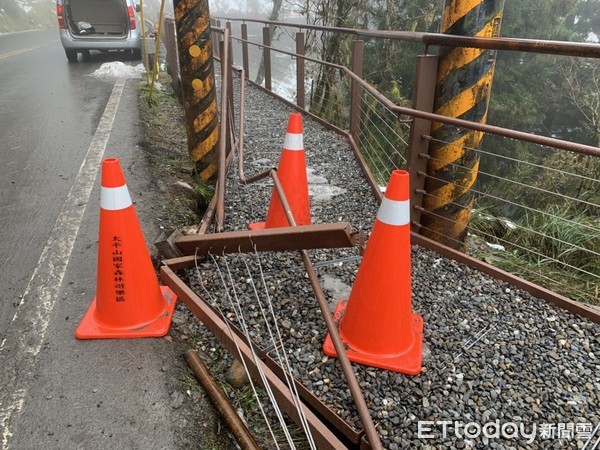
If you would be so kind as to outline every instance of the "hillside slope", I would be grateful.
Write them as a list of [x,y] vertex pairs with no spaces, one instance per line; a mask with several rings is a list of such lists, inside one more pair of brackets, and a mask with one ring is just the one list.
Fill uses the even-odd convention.
[[56,26],[56,21],[55,2],[52,0],[0,0],[0,32],[10,32],[44,28],[51,28]]

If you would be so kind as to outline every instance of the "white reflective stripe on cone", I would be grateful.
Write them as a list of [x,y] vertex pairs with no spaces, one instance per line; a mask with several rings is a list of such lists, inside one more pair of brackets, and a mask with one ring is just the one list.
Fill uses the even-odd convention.
[[115,188],[109,188],[101,187],[101,208],[107,210],[121,210],[127,208],[133,204],[131,199],[126,185]]
[[382,200],[377,216],[378,220],[386,224],[396,226],[408,225],[410,221],[410,204],[409,200],[401,201],[392,200],[384,197]]
[[286,134],[283,147],[284,150],[288,150],[299,151],[304,150],[303,143],[303,134],[287,133]]

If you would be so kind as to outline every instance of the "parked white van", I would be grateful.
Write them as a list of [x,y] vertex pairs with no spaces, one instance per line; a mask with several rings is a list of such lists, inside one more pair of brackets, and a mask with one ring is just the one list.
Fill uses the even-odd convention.
[[69,62],[76,62],[78,53],[89,54],[90,50],[108,51],[113,50],[124,50],[130,52],[135,59],[141,59],[141,31],[136,15],[139,5],[135,5],[132,0],[57,0],[57,12],[60,36],[67,58]]

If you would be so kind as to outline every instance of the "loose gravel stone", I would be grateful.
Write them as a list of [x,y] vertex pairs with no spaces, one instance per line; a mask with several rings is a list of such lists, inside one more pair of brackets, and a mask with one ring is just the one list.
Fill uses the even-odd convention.
[[[545,424],[553,425],[555,434],[559,424],[600,424],[600,367],[597,355],[600,344],[600,326],[556,307],[508,284],[423,248],[412,246],[412,308],[423,317],[425,357],[422,373],[413,377],[355,364],[354,368],[385,448],[565,448],[581,448],[582,439],[544,439],[540,431]],[[351,426],[361,427],[337,359],[324,356],[321,349],[327,331],[297,252],[270,253],[255,255],[213,256],[188,273],[192,288],[244,328],[236,312],[238,300],[249,332],[256,344],[269,348],[271,340],[263,312],[273,332],[280,331],[293,374]],[[312,223],[348,221],[355,228],[369,233],[378,208],[348,142],[305,116],[304,138],[310,181]],[[250,85],[246,91],[245,173],[247,177],[276,165],[291,110]],[[228,180],[225,223],[227,230],[246,230],[250,222],[264,221],[273,185],[267,180],[251,185],[242,185],[233,170]],[[310,250],[312,262],[342,261],[318,267],[318,273],[334,306],[338,300],[335,287],[352,286],[359,263],[357,249]],[[437,421],[475,422],[481,426],[496,421],[501,425],[512,421],[528,430],[537,427],[537,436],[532,444],[523,437],[467,437],[449,425],[446,437]],[[419,421],[429,421],[431,439],[419,435]],[[269,303],[277,318],[278,329],[270,316]],[[319,192],[314,186],[338,188]]]

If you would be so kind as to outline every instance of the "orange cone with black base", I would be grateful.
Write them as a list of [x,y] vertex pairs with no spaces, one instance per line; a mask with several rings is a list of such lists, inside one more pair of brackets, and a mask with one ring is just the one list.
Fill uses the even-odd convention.
[[[339,326],[340,336],[346,347],[348,358],[353,362],[416,376],[421,371],[422,353],[423,319],[411,310],[411,270],[409,176],[407,172],[396,170],[392,174],[349,298],[340,302],[334,314],[334,319]],[[337,356],[329,334],[323,346],[324,353],[331,356]]]
[[[277,172],[297,225],[310,225],[311,221],[305,153],[303,143],[302,115],[298,113],[291,113]],[[290,226],[281,203],[280,197],[275,189],[273,189],[266,222],[253,223],[248,226],[252,230],[268,228],[286,227]]]
[[169,288],[159,286],[157,278],[135,210],[130,197],[118,159],[110,158],[102,162],[102,179],[97,284],[96,296],[76,331],[76,338],[83,339],[159,337],[168,333],[177,297]]

